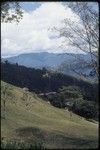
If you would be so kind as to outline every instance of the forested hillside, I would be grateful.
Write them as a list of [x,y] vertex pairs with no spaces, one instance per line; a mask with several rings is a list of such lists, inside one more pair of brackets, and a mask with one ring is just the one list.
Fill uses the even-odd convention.
[[[73,111],[75,113],[87,118],[92,118],[98,120],[98,85],[96,84],[92,84],[88,82],[83,81],[76,78],[59,73],[55,72],[51,72],[45,69],[46,68],[40,69],[35,69],[29,68],[22,66],[18,66],[18,64],[11,64],[7,62],[1,64],[1,79],[4,81],[12,84],[22,88],[25,87],[29,89],[29,91],[34,92],[40,95],[42,94],[43,99],[50,102],[53,106],[61,108],[68,108],[70,104],[71,105],[69,109]],[[53,95],[52,96],[52,92],[54,92],[57,94]],[[46,93],[49,93],[49,95],[46,95]],[[51,95],[50,93],[51,91]]]
[[76,78],[70,76],[55,72],[51,72],[45,69],[46,68],[40,69],[29,68],[22,66],[18,66],[18,64],[11,64],[7,62],[5,63],[1,63],[1,78],[2,80],[17,86],[21,87],[25,87],[29,88],[30,91],[34,91],[37,93],[54,91],[58,91],[59,88],[63,86],[76,86],[80,87],[81,90],[83,95],[86,100],[95,101],[99,100],[98,99],[97,92],[98,94],[98,84],[92,84],[88,82],[86,82],[80,79],[80,80]]

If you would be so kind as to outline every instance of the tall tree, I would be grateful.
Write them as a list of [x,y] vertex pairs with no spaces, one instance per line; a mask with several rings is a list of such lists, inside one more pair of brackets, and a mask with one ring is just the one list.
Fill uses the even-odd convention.
[[[80,17],[79,21],[78,23],[76,18],[76,21],[72,21],[71,19],[67,19],[67,17],[64,21],[65,26],[60,28],[56,30],[59,31],[60,35],[61,36],[65,37],[69,42],[71,46],[85,52],[88,52],[90,54],[91,58],[91,65],[95,71],[98,76],[98,60],[99,42],[99,13],[98,8],[94,9],[94,7],[88,2],[69,2],[64,4],[68,6],[66,7],[70,7],[74,13],[75,13]],[[94,4],[96,4],[95,2]],[[65,42],[66,44],[66,41]]]

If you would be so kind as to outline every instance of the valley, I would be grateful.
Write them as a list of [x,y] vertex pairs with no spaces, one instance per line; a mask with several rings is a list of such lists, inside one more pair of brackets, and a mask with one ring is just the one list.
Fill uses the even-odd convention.
[[14,150],[21,149],[31,150],[44,149],[73,149],[99,149],[99,18],[99,6],[97,2],[65,1],[52,2],[32,1],[5,1],[1,3],[1,142],[1,149],[10,149]]

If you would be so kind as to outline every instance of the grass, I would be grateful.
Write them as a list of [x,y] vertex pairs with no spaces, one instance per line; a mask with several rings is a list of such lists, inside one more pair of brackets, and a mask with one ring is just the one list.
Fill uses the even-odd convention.
[[[46,134],[46,138],[44,138],[45,142],[45,147],[48,148],[97,148],[98,146],[98,123],[96,123],[90,122],[79,116],[73,113],[62,109],[56,108],[44,101],[35,94],[30,92],[27,92],[28,98],[25,100],[23,100],[23,93],[24,93],[23,89],[22,89],[1,81],[1,113],[3,116],[3,101],[5,98],[6,102],[6,114],[5,119],[1,118],[1,136],[6,138],[4,139],[8,140],[15,139],[28,140],[28,139],[32,140],[32,139],[41,137],[42,140]],[[3,93],[3,92],[6,85],[7,89],[5,97]]]

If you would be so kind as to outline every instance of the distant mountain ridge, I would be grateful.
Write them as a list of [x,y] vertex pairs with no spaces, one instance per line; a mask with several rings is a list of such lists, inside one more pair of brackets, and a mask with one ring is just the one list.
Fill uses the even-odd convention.
[[85,54],[81,54],[67,53],[54,53],[43,52],[39,53],[31,53],[21,54],[17,56],[6,58],[2,58],[2,61],[8,60],[8,62],[13,63],[11,64],[18,63],[20,65],[21,65],[32,68],[40,68],[40,69],[44,67],[48,69],[52,69],[63,73],[71,75],[76,76],[77,74],[71,70],[70,65],[74,67],[72,68],[75,68],[75,70],[82,72],[82,73],[88,75],[89,77],[89,75],[93,69],[93,67],[92,69],[90,65],[89,67],[90,60],[91,62],[91,57],[89,53]]
[[76,57],[81,58],[88,59],[89,57],[89,55],[80,54],[64,53],[61,54],[57,53],[58,54],[54,53],[42,52],[40,53],[32,53],[20,54],[20,55],[7,58],[3,58],[3,60],[7,60],[11,63],[18,63],[19,65],[23,65],[27,67],[32,67],[32,68],[34,67],[39,68],[48,66],[46,67],[57,67],[63,63],[64,62],[70,63],[74,61],[78,61],[76,59],[78,58]]

